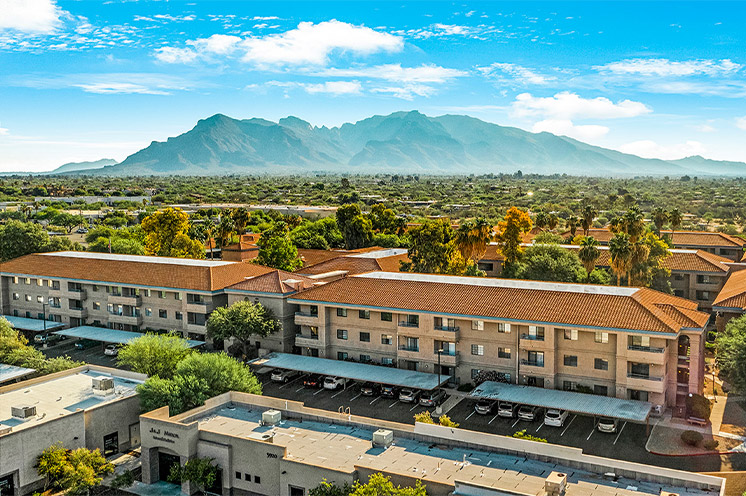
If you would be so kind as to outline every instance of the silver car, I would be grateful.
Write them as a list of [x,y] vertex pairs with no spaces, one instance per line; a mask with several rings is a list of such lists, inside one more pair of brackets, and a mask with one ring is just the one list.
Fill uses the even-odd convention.
[[399,395],[399,401],[406,403],[413,403],[417,402],[421,393],[419,390],[412,388],[403,388]]
[[442,389],[437,389],[425,392],[420,396],[419,401],[420,405],[425,406],[436,406],[440,404],[444,401],[446,396],[446,392]]
[[597,429],[601,432],[610,433],[616,433],[618,426],[618,419],[611,418],[607,417],[601,417],[598,421],[597,425]]

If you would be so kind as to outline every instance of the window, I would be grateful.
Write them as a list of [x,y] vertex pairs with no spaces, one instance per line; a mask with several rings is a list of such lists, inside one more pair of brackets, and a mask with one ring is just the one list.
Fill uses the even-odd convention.
[[544,333],[545,329],[541,326],[529,326],[529,332],[526,337],[531,340],[535,340],[544,341]]
[[596,358],[594,360],[594,368],[597,370],[602,370],[607,371],[609,366],[608,359]]
[[167,318],[167,310],[163,309],[159,309],[159,318]]
[[360,357],[360,362],[362,363],[366,363],[371,362],[371,356],[366,354],[361,354]]
[[434,317],[434,328],[437,330],[447,330],[451,331],[457,329],[455,319],[450,318]]
[[37,318],[40,319],[44,319],[44,314],[43,312],[39,312],[37,315]]
[[684,297],[684,290],[678,289],[674,289],[674,295],[680,297]]
[[345,308],[337,308],[336,311],[337,316],[340,317],[347,317],[347,309]]
[[509,333],[511,332],[511,328],[510,324],[502,323],[498,323],[498,333]]
[[37,296],[37,303],[43,304],[44,300],[43,296]]
[[481,370],[479,369],[471,369],[471,378],[474,379],[481,373]]
[[31,279],[27,277],[25,278],[24,279],[25,284],[30,285],[31,283]]
[[698,300],[705,301],[710,299],[711,298],[710,293],[709,291],[696,291],[696,299]]
[[642,391],[638,390],[628,389],[628,398],[632,400],[643,401],[648,401],[648,392],[646,391]]
[[43,279],[40,278],[36,280],[37,286],[43,286]]
[[152,316],[152,308],[145,308],[145,316]]
[[577,365],[578,361],[577,356],[569,355],[564,355],[564,365],[566,366],[573,367],[577,367]]
[[370,333],[368,332],[360,332],[359,337],[360,342],[370,342]]
[[20,297],[19,293],[13,293],[13,300],[19,300]]
[[709,276],[700,274],[701,275],[697,275],[697,283],[700,284],[709,284],[712,282]]
[[[97,292],[99,289],[98,285],[92,285],[92,290],[95,292]],[[50,285],[51,287],[51,284]]]
[[182,296],[180,292],[175,292],[174,294],[175,300],[179,300],[180,301],[182,300]]
[[607,332],[596,331],[595,333],[595,337],[594,339],[596,343],[607,344],[608,342],[608,338],[609,336]]
[[645,363],[641,363],[629,362],[629,371],[628,376],[635,378],[650,378],[650,364]]
[[31,313],[30,311],[26,311],[25,313],[25,317],[27,318],[31,318]]
[[570,340],[577,341],[578,339],[578,331],[573,329],[565,329],[564,332],[564,339],[566,340]]
[[483,356],[484,354],[484,345],[472,344],[471,347],[471,354],[477,356]]
[[305,488],[289,485],[289,496],[305,496]]
[[27,302],[31,302],[32,300],[32,296],[27,294],[25,295],[25,299]]
[[390,345],[393,343],[393,339],[392,335],[385,335],[385,334],[381,336],[381,344],[386,345]]
[[346,352],[337,352],[337,359],[340,360],[347,360],[348,357],[348,353]]
[[13,315],[17,317],[19,314],[18,310],[13,310]]
[[347,340],[348,338],[348,331],[343,329],[338,329],[337,332],[337,339],[343,340]]
[[359,316],[358,314],[359,319],[370,319],[370,311],[368,310],[359,310]]
[[93,305],[93,310],[100,310],[100,302],[93,302],[92,307]]
[[13,277],[13,282],[14,284],[18,284],[19,282],[19,278],[16,276]]
[[164,299],[166,298],[166,293],[168,292],[164,291],[160,291],[159,294],[159,298]]
[[409,315],[405,315],[405,317],[404,321],[400,322],[400,326],[407,327],[419,327],[419,317],[418,315],[408,314]]
[[176,311],[175,314],[175,319],[180,321],[183,320],[183,316],[182,312]]
[[413,337],[406,337],[404,344],[400,346],[400,349],[406,351],[419,352],[419,338]]
[[482,262],[478,262],[477,266],[480,271],[488,272],[492,272],[494,270],[494,266],[493,263]]
[[471,326],[472,330],[484,330],[484,321],[480,320],[473,320]]
[[577,387],[577,383],[573,381],[569,381],[565,380],[564,382],[563,380],[563,390],[566,391],[575,391]]
[[251,482],[252,477],[251,476],[250,474],[244,473],[244,477],[246,481]]
[[259,481],[261,481],[260,476],[256,476],[255,474],[254,478],[254,482],[258,484],[262,483]]
[[509,348],[498,348],[498,358],[502,358],[509,359],[511,358],[511,349]]
[[393,365],[394,362],[392,358],[383,357],[381,360],[382,365]]
[[593,390],[596,395],[608,396],[608,387],[603,385],[594,385],[594,386]]
[[235,478],[239,480],[243,477],[242,476],[241,472],[235,472]]
[[316,326],[309,326],[309,328],[310,334],[312,339],[318,339],[318,327]]
[[645,349],[650,347],[650,336],[645,336],[633,335],[628,337],[628,347],[634,349]]
[[110,456],[119,452],[118,437],[118,432],[114,432],[104,436],[103,441],[104,448],[103,453],[105,457]]
[[381,321],[392,322],[392,313],[390,312],[381,312]]

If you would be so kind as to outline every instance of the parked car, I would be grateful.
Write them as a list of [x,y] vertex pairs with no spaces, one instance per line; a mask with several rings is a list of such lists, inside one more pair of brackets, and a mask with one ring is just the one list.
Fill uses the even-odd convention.
[[84,228],[80,228],[76,230],[76,233],[80,234],[84,234],[88,233],[88,229]]
[[34,336],[34,342],[39,344],[52,343],[62,340],[62,336],[55,334],[38,334]]
[[308,376],[303,380],[303,384],[305,387],[318,388],[322,388],[324,381],[323,376],[317,374],[313,374]]
[[497,407],[497,402],[490,400],[485,399],[481,399],[476,403],[474,408],[475,412],[479,414],[486,415],[493,413]]
[[119,346],[116,344],[110,344],[105,347],[104,351],[104,355],[111,356],[117,356],[119,351]]
[[502,417],[513,418],[516,416],[519,405],[514,403],[503,401],[498,401],[498,408],[497,412],[498,416]]
[[347,383],[347,378],[328,376],[325,377],[323,387],[330,390],[335,390],[345,386]]
[[421,392],[420,390],[412,388],[402,388],[399,394],[399,401],[406,403],[413,403],[417,402]]
[[598,421],[597,425],[597,429],[601,432],[610,433],[616,433],[618,428],[618,419],[606,417],[601,417]]
[[382,391],[382,385],[378,383],[370,382],[365,382],[360,389],[362,395],[367,396],[379,396]]
[[556,409],[548,409],[545,413],[544,420],[544,424],[550,426],[558,427],[562,427],[568,416],[568,411],[564,410]]
[[446,396],[445,390],[441,389],[434,389],[436,390],[427,391],[422,393],[419,400],[420,405],[425,406],[436,406],[441,404],[445,400]]
[[294,379],[300,375],[300,372],[296,370],[287,370],[277,369],[272,372],[271,377],[271,381],[286,383],[293,379]]
[[80,350],[90,348],[95,346],[99,344],[99,342],[91,340],[85,339],[81,339],[74,343],[75,348]]
[[381,396],[388,398],[398,398],[399,393],[401,388],[397,386],[389,385],[383,385],[381,391]]
[[522,405],[518,408],[517,415],[520,420],[534,421],[539,414],[541,409],[537,407],[528,405]]

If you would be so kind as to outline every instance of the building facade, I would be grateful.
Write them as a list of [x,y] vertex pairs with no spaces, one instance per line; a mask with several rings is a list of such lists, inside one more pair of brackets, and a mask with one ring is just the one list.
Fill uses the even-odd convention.
[[436,373],[440,363],[440,373],[452,376],[457,383],[471,382],[480,372],[491,371],[503,382],[549,388],[582,391],[669,406],[682,404],[687,394],[702,392],[704,368],[704,331],[709,315],[698,311],[696,303],[645,288],[624,288],[512,280],[379,272],[348,277],[297,294],[288,300],[301,308],[294,318],[301,331],[294,342],[304,355],[363,362]]

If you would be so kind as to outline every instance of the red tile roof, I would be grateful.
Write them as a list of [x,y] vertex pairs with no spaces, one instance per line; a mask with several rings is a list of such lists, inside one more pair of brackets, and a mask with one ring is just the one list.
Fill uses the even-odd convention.
[[720,307],[737,308],[742,310],[746,310],[746,270],[739,270],[731,274],[728,278],[720,292],[713,303],[713,307]]
[[[720,232],[696,231],[674,231],[673,236],[673,242],[674,246],[694,246],[741,247],[746,246],[746,240]],[[589,234],[602,243],[607,243],[615,234],[605,228],[593,228],[589,230]],[[576,235],[583,235],[583,229],[577,229]],[[664,235],[671,235],[671,231],[663,230]],[[569,231],[562,234],[565,237],[571,237]]]
[[268,293],[274,293],[285,294],[297,291],[297,287],[293,281],[297,281],[301,288],[308,288],[319,282],[301,275],[280,270],[273,270],[265,274],[247,278],[240,282],[232,285],[226,288],[227,291],[234,290],[252,291]]

